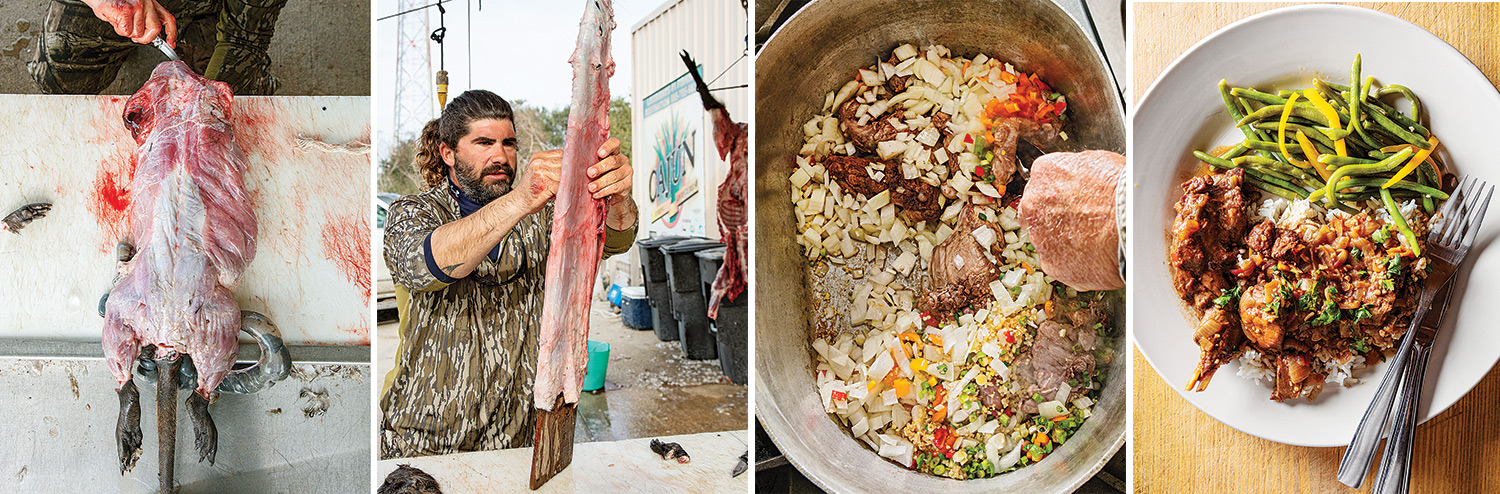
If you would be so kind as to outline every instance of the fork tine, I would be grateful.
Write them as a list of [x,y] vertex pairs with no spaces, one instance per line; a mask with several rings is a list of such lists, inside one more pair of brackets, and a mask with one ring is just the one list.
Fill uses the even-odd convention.
[[1462,226],[1466,204],[1471,195],[1471,191],[1476,179],[1472,176],[1466,176],[1454,195],[1450,197],[1443,210],[1444,225],[1438,242],[1443,245],[1451,245],[1456,241],[1464,230]]
[[1471,221],[1463,238],[1463,242],[1459,248],[1463,251],[1467,251],[1471,246],[1478,233],[1481,224],[1486,212],[1494,189],[1494,187],[1487,184],[1482,184],[1479,194],[1483,197],[1481,205],[1472,211],[1471,217]]

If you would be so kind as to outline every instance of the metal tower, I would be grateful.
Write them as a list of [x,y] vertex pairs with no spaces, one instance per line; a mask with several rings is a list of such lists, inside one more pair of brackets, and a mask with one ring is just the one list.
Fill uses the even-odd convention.
[[[421,9],[398,17],[396,67],[394,90],[395,108],[391,143],[392,147],[403,140],[418,137],[423,126],[434,117],[432,73],[430,67],[429,31],[426,9]],[[425,0],[399,0],[399,11],[406,11],[423,7]]]

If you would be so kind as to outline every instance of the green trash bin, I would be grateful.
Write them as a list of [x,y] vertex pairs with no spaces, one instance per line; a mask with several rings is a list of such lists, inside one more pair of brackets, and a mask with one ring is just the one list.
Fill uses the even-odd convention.
[[609,343],[593,340],[587,341],[588,359],[583,387],[583,391],[596,391],[603,388],[606,378],[610,347]]

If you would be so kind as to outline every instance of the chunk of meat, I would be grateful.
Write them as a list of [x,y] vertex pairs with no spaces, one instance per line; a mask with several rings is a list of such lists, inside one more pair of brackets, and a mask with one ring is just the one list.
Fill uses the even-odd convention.
[[995,178],[991,183],[998,189],[1003,190],[1010,181],[1016,170],[1017,157],[1016,150],[1020,139],[1024,138],[1039,149],[1045,151],[1055,149],[1060,140],[1059,128],[1051,123],[1041,124],[1029,119],[1009,117],[998,119],[990,129],[994,139],[990,150],[995,155],[990,164]]
[[1089,151],[1080,153],[1051,153],[1036,159],[1018,207],[1019,219],[1034,245],[1042,270],[1050,276],[1077,290],[1114,290],[1126,286],[1120,272],[1120,249],[1116,194],[1118,182],[1125,170],[1125,157],[1109,151]]
[[586,171],[598,161],[597,152],[609,135],[609,79],[616,67],[610,55],[610,33],[614,27],[612,7],[608,1],[591,3],[581,23],[576,48],[570,60],[573,70],[571,109],[568,116],[561,176],[555,200],[544,291],[537,365],[533,391],[536,408],[551,411],[558,403],[558,395],[567,404],[577,403],[585,373],[590,309],[594,283],[603,248],[605,208],[603,201],[593,198],[587,187],[591,180]]
[[995,244],[988,250],[977,241],[973,233],[980,228],[989,228],[993,233],[1002,231],[997,223],[993,222],[996,214],[988,207],[970,203],[963,206],[954,232],[941,244],[934,247],[929,266],[929,289],[918,302],[922,311],[933,315],[950,313],[994,296],[988,286],[1003,275],[993,260]]
[[1302,247],[1300,236],[1294,229],[1282,229],[1278,231],[1270,252],[1271,257],[1283,261]]
[[875,153],[879,142],[888,141],[894,139],[898,132],[894,126],[889,120],[895,117],[900,107],[888,109],[883,115],[871,115],[862,126],[859,122],[858,111],[861,104],[853,98],[849,98],[838,111],[838,117],[843,135],[860,149],[866,152]]
[[[852,156],[832,155],[821,161],[830,175],[844,191],[863,194],[868,198],[888,190],[891,203],[896,206],[898,216],[909,224],[940,219],[942,212],[938,197],[942,194],[939,188],[920,180],[903,178],[899,165]],[[884,169],[874,170],[884,174],[878,182],[871,175],[872,165],[880,164]]]
[[[1051,400],[1061,385],[1071,379],[1078,379],[1095,369],[1095,352],[1097,344],[1097,334],[1091,326],[1072,326],[1048,319],[1039,325],[1032,347],[1017,359],[1017,370],[1023,374],[1022,380],[1027,383],[1026,396],[1040,394],[1046,400]],[[1037,402],[1033,399],[1022,399],[1019,408],[1028,413],[1035,413]],[[1069,399],[1084,394],[1083,386],[1074,386],[1069,395]]]
[[1260,252],[1266,252],[1271,248],[1276,231],[1276,226],[1274,221],[1270,220],[1266,220],[1255,225],[1248,233],[1245,242],[1247,247],[1253,251]]
[[[1276,357],[1276,374],[1274,387],[1271,399],[1280,402],[1301,396],[1309,385],[1316,385],[1316,389],[1321,389],[1321,379],[1308,379],[1313,376],[1311,364],[1311,359],[1307,354],[1298,352],[1286,352]],[[1315,394],[1308,398],[1313,399]]]
[[234,364],[241,314],[233,294],[256,250],[257,223],[242,179],[248,163],[229,123],[233,95],[226,84],[196,75],[181,61],[159,63],[146,83],[126,102],[124,120],[139,146],[137,171],[131,183],[130,231],[126,240],[137,248],[137,254],[122,267],[122,276],[109,293],[102,339],[111,372],[122,385],[131,378],[131,371],[143,345],[154,345],[157,358],[173,359],[180,354],[189,354],[198,373],[196,392],[205,398],[216,389]]
[[1209,291],[1214,286],[1227,286],[1223,273],[1235,268],[1234,264],[1243,247],[1246,236],[1245,204],[1243,194],[1243,170],[1235,169],[1227,172],[1196,177],[1183,183],[1184,195],[1175,206],[1176,216],[1173,223],[1169,248],[1169,262],[1173,269],[1173,284],[1180,296],[1199,310],[1207,310],[1209,302],[1218,295],[1217,290]]
[[1280,308],[1282,304],[1296,304],[1295,300],[1282,301],[1283,295],[1279,294],[1282,283],[1279,279],[1266,283],[1254,284],[1245,289],[1239,300],[1239,318],[1245,335],[1250,341],[1262,350],[1274,351],[1281,349],[1284,333]]

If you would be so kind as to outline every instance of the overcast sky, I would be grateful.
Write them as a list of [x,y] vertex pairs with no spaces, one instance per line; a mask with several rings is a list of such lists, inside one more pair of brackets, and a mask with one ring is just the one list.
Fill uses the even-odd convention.
[[[450,98],[470,88],[488,89],[509,100],[524,100],[531,105],[558,108],[568,105],[571,88],[571,69],[567,62],[573,51],[585,2],[580,0],[531,1],[509,0],[451,0],[442,5],[448,10],[443,19],[448,31],[443,45],[444,65],[449,74]],[[387,150],[395,112],[394,91],[395,85],[398,17],[376,21],[374,28],[374,120],[377,130],[377,152],[383,156]],[[616,28],[612,35],[612,51],[617,67],[611,82],[611,96],[629,97],[631,77],[631,28],[658,7],[673,0],[614,0]],[[375,0],[374,13],[377,18],[400,12],[399,0]],[[430,43],[431,72],[439,70],[439,51],[437,43]],[[437,8],[428,8],[429,31],[439,28],[439,14]],[[417,0],[417,5],[424,5],[437,0]],[[419,129],[420,123],[410,123],[408,128]]]

